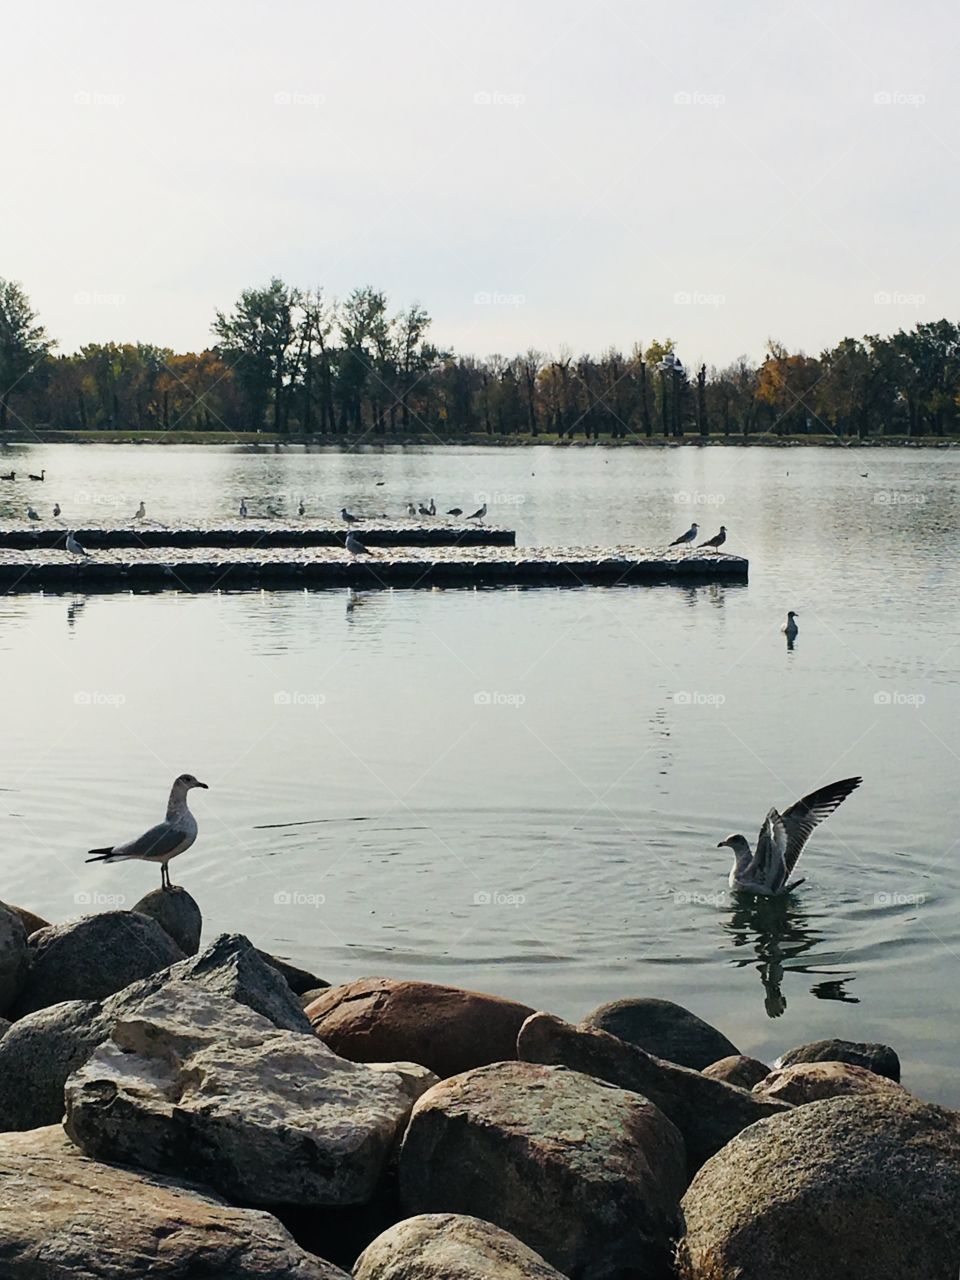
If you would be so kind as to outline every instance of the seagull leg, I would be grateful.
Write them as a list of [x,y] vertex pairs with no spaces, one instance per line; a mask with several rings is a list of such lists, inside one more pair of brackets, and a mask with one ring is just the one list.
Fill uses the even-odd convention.
[[169,878],[167,864],[165,863],[161,863],[161,889],[169,889]]

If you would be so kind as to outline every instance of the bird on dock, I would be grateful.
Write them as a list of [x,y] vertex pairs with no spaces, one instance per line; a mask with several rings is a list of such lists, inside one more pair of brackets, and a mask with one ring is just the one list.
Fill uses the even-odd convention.
[[668,545],[673,546],[688,544],[694,541],[698,535],[699,531],[698,523],[694,522],[688,530]]
[[407,515],[410,517],[415,517],[417,514],[417,508],[412,502],[408,502],[407,507]]
[[788,613],[785,621],[779,630],[791,641],[798,635],[798,626],[795,620],[798,616],[796,612],[791,610]]
[[45,469],[42,469],[39,475],[29,473],[29,478],[31,481],[42,482],[45,480]]
[[31,520],[38,521],[42,518],[30,504],[27,509],[27,517]]
[[469,519],[483,520],[487,513],[487,503],[484,501],[479,509],[467,517]]
[[16,477],[16,472],[12,470],[8,473],[0,475],[0,480],[11,481],[15,481]]
[[244,518],[248,516],[248,510],[245,498],[241,497],[239,505],[239,513],[240,517]]
[[374,554],[353,531],[348,531],[345,540],[345,546],[347,551],[354,555],[369,554]]
[[708,547],[716,549],[723,545],[726,540],[726,527],[722,525],[718,534],[711,538],[699,544],[700,547]]
[[419,515],[428,516],[430,515],[429,508],[422,503],[419,504],[418,511]]
[[141,520],[145,518],[146,514],[146,509],[145,504],[142,499],[135,515],[135,519]]
[[54,518],[58,518],[61,514],[61,510],[60,503],[56,502],[53,508],[53,514]]
[[347,523],[353,523],[358,521],[360,517],[349,512],[346,507],[342,507],[340,513],[341,519]]
[[446,514],[457,517],[463,515],[463,510],[458,507],[448,510]]
[[172,889],[167,863],[187,849],[195,842],[198,832],[197,820],[187,806],[187,793],[194,788],[209,789],[191,774],[181,774],[174,782],[171,789],[164,821],[152,827],[140,836],[118,845],[89,850],[87,862],[100,861],[107,863],[125,860],[142,860],[161,864],[161,888]]
[[303,499],[301,499],[298,506],[298,513],[300,517],[304,517],[306,513],[306,508]]
[[735,861],[729,877],[730,889],[769,897],[787,893],[802,883],[804,879],[788,882],[798,860],[814,829],[829,816],[862,782],[862,777],[852,777],[829,784],[805,796],[780,814],[775,807],[770,809],[761,827],[755,852],[742,834],[730,835],[717,844],[717,848],[728,847],[733,851]]
[[428,510],[429,516],[436,516],[436,509],[435,500],[431,498]]
[[67,551],[74,555],[85,556],[89,554],[76,538],[74,532],[68,531],[66,537],[65,544]]

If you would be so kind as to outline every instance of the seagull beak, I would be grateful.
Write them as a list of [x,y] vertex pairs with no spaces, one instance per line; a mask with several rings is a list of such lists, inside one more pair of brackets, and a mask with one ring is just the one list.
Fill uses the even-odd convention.
[[199,788],[205,789],[209,789],[208,784],[203,783],[198,781],[196,784]]
[[718,843],[716,847],[719,848],[728,846],[728,841],[725,840]]

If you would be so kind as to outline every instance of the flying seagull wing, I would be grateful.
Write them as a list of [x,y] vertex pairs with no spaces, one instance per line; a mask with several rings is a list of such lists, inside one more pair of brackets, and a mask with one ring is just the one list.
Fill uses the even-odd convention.
[[840,805],[862,782],[862,777],[853,777],[829,784],[807,795],[788,808],[782,815],[782,822],[786,832],[787,842],[784,856],[785,878],[791,874],[813,830],[837,809]]

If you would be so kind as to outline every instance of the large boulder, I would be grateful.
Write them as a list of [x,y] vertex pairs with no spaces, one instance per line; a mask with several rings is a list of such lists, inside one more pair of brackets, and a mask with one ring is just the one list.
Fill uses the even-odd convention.
[[746,1089],[751,1089],[768,1075],[772,1069],[760,1061],[740,1054],[728,1056],[702,1069],[702,1075]]
[[117,910],[93,915],[38,931],[30,936],[31,969],[23,989],[14,1007],[16,1017],[69,1000],[100,1000],[183,958],[182,950],[156,921],[134,912]]
[[5,903],[0,903],[4,907],[19,917],[24,927],[27,937],[40,929],[49,927],[51,923],[28,909],[16,905]]
[[184,982],[171,982],[113,1025],[111,1036],[66,1083],[64,1128],[85,1154],[206,1183],[228,1197],[253,1205],[306,1204],[332,1206],[362,1204],[372,1197],[403,1130],[413,1102],[407,1080],[388,1070],[377,1070],[341,1059],[314,1037],[276,1028],[271,1022],[225,997]]
[[773,1071],[754,1087],[753,1095],[758,1098],[777,1099],[797,1105],[850,1094],[899,1093],[906,1092],[901,1084],[859,1066],[836,1061],[800,1063],[793,1066]]
[[670,1001],[656,998],[631,998],[618,1000],[601,1005],[584,1018],[580,1025],[586,1029],[603,1030],[643,1049],[648,1053],[676,1064],[699,1070],[726,1056],[738,1054],[738,1049],[720,1032],[688,1010]]
[[260,950],[257,954],[281,974],[291,989],[301,1000],[301,1004],[308,1003],[301,998],[308,993],[314,993],[314,1000],[324,991],[330,988],[331,984],[318,976],[270,953]]
[[186,982],[226,996],[266,1017],[273,1025],[313,1037],[310,1026],[293,993],[275,969],[261,959],[250,941],[241,935],[221,935],[203,952],[127,987],[103,1002],[67,1002],[36,1011],[18,1020],[0,1040],[0,1130],[28,1129],[60,1122],[64,1111],[64,1082],[109,1035],[117,1019],[136,1011],[142,1003],[172,981]]
[[0,1015],[7,1013],[15,1004],[21,993],[29,973],[30,959],[26,930],[20,917],[15,911],[0,904]]
[[745,1127],[758,1120],[786,1109],[784,1102],[761,1099],[747,1091],[655,1057],[603,1031],[579,1029],[551,1015],[538,1012],[525,1022],[518,1036],[518,1057],[524,1061],[563,1066],[643,1095],[668,1117],[684,1137],[690,1175]]
[[686,1230],[679,1247],[679,1275],[685,1280],[805,1280],[826,1275],[859,1280],[957,1280],[960,1255],[960,1114],[917,1101],[907,1093],[835,1098],[802,1106],[748,1128],[702,1167],[683,1199]]
[[629,1275],[635,1280],[659,1277],[667,1264],[685,1178],[686,1159],[682,1137],[670,1121],[647,1099],[566,1068],[504,1061],[446,1079],[425,1094],[415,1106],[402,1144],[400,1160],[400,1199],[405,1213],[462,1213],[492,1222],[520,1239],[562,1273],[583,1280],[611,1280]]
[[840,1039],[827,1039],[799,1046],[783,1054],[774,1062],[777,1068],[787,1067],[802,1063],[832,1061],[843,1062],[862,1067],[897,1082],[901,1080],[901,1069],[898,1054],[889,1046],[878,1043],[853,1042]]
[[131,910],[148,916],[157,921],[186,956],[195,955],[199,950],[202,928],[202,916],[199,906],[193,897],[182,887],[176,885],[170,889],[154,889],[138,901]]
[[353,1270],[354,1280],[564,1280],[563,1276],[523,1243],[493,1224],[470,1216],[449,1214],[424,1214],[401,1221],[377,1237],[358,1258]]
[[367,978],[330,989],[305,1009],[317,1035],[338,1054],[357,1062],[407,1060],[422,1064],[443,1078],[480,1066],[516,1058],[516,1036],[525,1018],[534,1012],[531,1008],[500,997],[436,984],[383,978]]
[[276,1219],[263,1211],[235,1208],[207,1190],[129,1168],[95,1162],[81,1155],[57,1126],[24,1133],[0,1135],[0,1272],[5,1280],[144,1280],[261,1280],[349,1280],[345,1273],[302,1250]]

